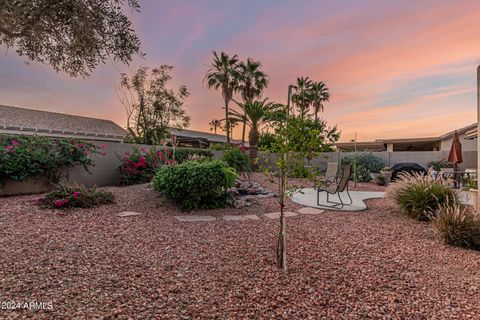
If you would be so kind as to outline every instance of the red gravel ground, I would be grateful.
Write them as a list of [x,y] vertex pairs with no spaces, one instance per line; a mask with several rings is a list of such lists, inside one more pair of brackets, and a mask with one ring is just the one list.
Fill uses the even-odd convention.
[[[177,222],[172,215],[183,214],[170,205],[158,200],[154,191],[146,185],[111,189],[117,197],[117,204],[89,210],[73,210],[69,211],[41,210],[31,201],[39,196],[12,197],[0,199],[0,298],[3,307],[8,302],[52,302],[53,311],[0,310],[0,318],[71,319],[190,319],[194,318],[247,319],[275,318],[294,319],[362,319],[366,318],[399,319],[480,318],[480,253],[446,246],[440,243],[429,224],[415,222],[403,216],[386,200],[370,200],[370,210],[356,213],[330,212],[315,216],[301,215],[287,219],[289,273],[285,275],[275,267],[274,260],[278,221],[262,218],[258,221]],[[199,213],[220,216],[227,214],[258,214],[276,210],[275,199],[264,199],[259,205],[245,209],[226,209]],[[114,214],[126,210],[142,212],[140,216],[119,218]],[[299,207],[289,202],[288,209],[293,210]]]

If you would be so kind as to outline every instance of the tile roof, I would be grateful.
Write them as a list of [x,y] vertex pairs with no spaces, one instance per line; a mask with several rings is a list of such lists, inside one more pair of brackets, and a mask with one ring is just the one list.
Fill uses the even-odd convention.
[[128,132],[110,120],[99,119],[80,116],[45,111],[0,105],[0,131],[22,131],[26,133],[35,133],[40,135],[44,133],[52,135],[65,136],[88,136],[92,138],[99,137],[103,140],[122,140]]

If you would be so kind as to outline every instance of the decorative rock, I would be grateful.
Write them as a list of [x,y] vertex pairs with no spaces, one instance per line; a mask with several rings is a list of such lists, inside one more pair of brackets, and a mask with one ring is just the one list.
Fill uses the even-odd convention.
[[321,214],[325,212],[324,210],[308,207],[304,207],[298,210],[298,212],[302,214],[306,214],[313,215]]
[[118,213],[117,216],[122,217],[136,216],[141,214],[141,213],[126,211],[124,212]]
[[223,219],[227,221],[240,221],[253,220],[257,220],[261,219],[257,216],[255,215],[225,215],[227,216],[223,216]]
[[216,218],[212,216],[192,215],[185,215],[183,216],[174,216],[175,219],[181,222],[201,222],[216,221]]
[[[279,219],[280,217],[280,212],[272,212],[274,213],[268,213],[263,215],[267,217],[267,218],[274,219]],[[285,217],[290,217],[297,216],[297,214],[293,212],[288,211],[284,212],[284,214]]]

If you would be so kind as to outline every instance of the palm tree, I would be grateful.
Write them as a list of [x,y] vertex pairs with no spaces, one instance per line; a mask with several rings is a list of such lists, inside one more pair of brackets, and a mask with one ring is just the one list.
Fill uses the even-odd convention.
[[217,134],[217,129],[223,130],[222,120],[214,119],[209,123],[210,127],[210,131],[214,131],[215,134]]
[[230,144],[231,131],[231,127],[229,119],[229,110],[228,106],[236,89],[238,73],[238,63],[239,61],[237,55],[230,57],[224,52],[221,52],[219,56],[214,50],[213,52],[214,58],[212,63],[206,74],[205,78],[208,88],[221,89],[225,105],[225,126],[227,137],[227,143]]
[[[267,74],[261,70],[261,63],[250,58],[248,58],[245,64],[244,62],[239,63],[238,80],[238,90],[241,94],[244,103],[252,100],[257,97],[261,97],[261,92],[269,85],[269,80]],[[245,143],[245,137],[246,123],[247,122],[243,121],[242,136],[242,145]]]
[[323,103],[325,101],[329,101],[330,95],[329,90],[326,86],[324,82],[320,81],[321,82],[314,82],[311,88],[312,99],[314,110],[315,121],[318,121],[318,114],[319,112],[323,112],[324,108]]
[[297,82],[294,87],[296,91],[292,96],[292,101],[294,105],[298,108],[301,117],[304,117],[306,114],[312,101],[311,91],[313,83],[308,77],[301,77],[297,78]]
[[266,99],[262,101],[248,101],[245,103],[237,103],[241,110],[242,111],[231,110],[230,115],[234,122],[241,122],[245,119],[246,125],[250,127],[249,137],[250,151],[250,160],[253,168],[256,169],[256,162],[258,151],[259,135],[260,137],[259,129],[264,125],[274,121],[279,118],[279,114],[283,112],[283,105],[270,102]]

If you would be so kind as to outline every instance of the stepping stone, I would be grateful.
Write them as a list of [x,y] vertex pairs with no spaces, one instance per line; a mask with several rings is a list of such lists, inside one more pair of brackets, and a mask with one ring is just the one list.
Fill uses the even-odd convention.
[[[274,219],[279,219],[280,217],[280,212],[272,212],[274,213],[268,213],[263,215],[267,217],[267,218]],[[288,212],[284,212],[284,216],[287,217],[297,216],[297,214],[293,212],[287,211]]]
[[181,222],[201,222],[216,221],[216,218],[212,216],[192,215],[185,215],[183,216],[174,216],[174,218]]
[[258,216],[254,215],[227,215],[223,216],[223,219],[227,221],[238,221],[255,220],[260,220],[260,218]]
[[127,211],[119,213],[118,212],[117,216],[122,217],[136,216],[141,214],[142,213]]
[[314,215],[321,214],[325,212],[324,210],[308,207],[304,207],[298,210],[298,212],[302,214]]

